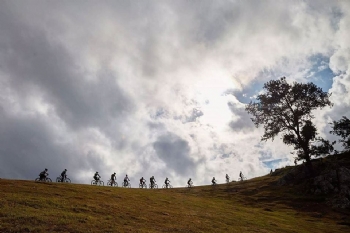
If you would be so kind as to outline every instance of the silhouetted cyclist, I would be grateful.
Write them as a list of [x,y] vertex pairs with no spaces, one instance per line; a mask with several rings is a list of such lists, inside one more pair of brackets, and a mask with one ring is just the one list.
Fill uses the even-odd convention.
[[142,177],[140,180],[140,185],[143,185],[141,186],[145,185],[146,180]]
[[164,182],[166,186],[166,188],[168,188],[170,181],[166,176],[165,182]]
[[212,180],[212,185],[216,185],[216,181],[214,176]]
[[241,181],[243,181],[244,177],[242,172],[240,170],[240,172],[239,176]]
[[129,181],[131,180],[129,179],[127,173],[124,179],[124,186],[127,186]]
[[65,178],[66,180],[67,175],[66,174],[67,170],[66,168],[63,172],[62,170],[61,177],[61,182],[64,182]]
[[190,187],[194,184],[193,183],[192,181],[190,177],[187,183],[189,188]]
[[116,173],[114,172],[115,173],[111,174],[111,185],[112,187],[115,182],[116,178]]
[[47,174],[48,169],[46,167],[45,170],[41,172],[40,171],[39,177],[40,181],[43,181],[44,179],[44,182],[47,176],[48,176],[48,172]]
[[99,182],[99,180],[101,177],[97,171],[96,172],[93,177],[97,183],[98,180]]
[[230,179],[231,178],[227,175],[229,174],[226,174],[226,182],[228,183]]
[[150,179],[151,187],[152,188],[153,188],[156,181],[153,175]]

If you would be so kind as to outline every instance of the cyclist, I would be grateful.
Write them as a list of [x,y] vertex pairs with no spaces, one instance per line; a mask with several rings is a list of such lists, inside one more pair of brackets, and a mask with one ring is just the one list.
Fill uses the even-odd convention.
[[97,171],[96,172],[93,177],[94,178],[97,183],[101,177]]
[[151,187],[152,188],[153,188],[156,181],[153,175],[150,179]]
[[115,173],[111,174],[111,185],[112,187],[115,182],[116,178],[116,173],[114,172]]
[[141,186],[145,185],[146,180],[142,177],[140,180],[140,184]]
[[64,182],[65,178],[66,180],[67,175],[66,174],[67,170],[66,168],[63,172],[62,170],[61,177],[61,182]]
[[227,173],[226,175],[226,181],[229,182],[230,178]]
[[45,180],[48,175],[47,171],[49,170],[46,168],[45,169],[45,170],[40,173],[39,176],[40,181],[44,181],[42,180],[46,181]]
[[168,178],[169,177],[166,177],[165,182],[164,182],[166,186],[166,188],[168,188],[170,181]]
[[216,181],[214,176],[212,180],[212,185],[216,185]]
[[240,170],[240,172],[239,176],[241,181],[243,181],[243,177],[244,177],[242,172]]
[[124,186],[128,186],[128,181],[130,181],[130,178],[129,180],[127,173],[124,179]]
[[187,183],[188,185],[188,187],[191,187],[193,183],[190,177]]

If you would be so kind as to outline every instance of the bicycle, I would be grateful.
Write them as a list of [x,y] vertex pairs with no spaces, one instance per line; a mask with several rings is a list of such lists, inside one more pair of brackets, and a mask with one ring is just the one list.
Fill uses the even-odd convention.
[[239,177],[238,181],[244,181],[248,179],[246,177],[242,175],[242,177]]
[[[44,179],[40,179],[40,177],[39,177],[35,179],[35,182],[52,182],[52,181],[49,177],[45,177]],[[46,175],[48,176],[48,174]]]
[[167,184],[163,184],[162,188],[164,189],[167,188],[172,188],[174,187],[170,184],[166,185]]
[[147,184],[145,183],[141,183],[139,184],[139,188],[143,189],[142,188],[148,189],[147,188]]
[[[63,179],[63,182],[67,183],[71,183],[71,180],[70,179],[66,177],[66,178]],[[56,182],[62,182],[62,177],[57,177],[56,180]]]
[[193,182],[189,182],[191,183],[187,184],[187,187],[190,188],[194,187]]
[[211,185],[214,186],[218,185],[217,184],[215,181],[213,184],[213,181]]
[[227,180],[226,178],[226,183],[228,184],[230,182],[229,177]]
[[112,180],[108,180],[107,185],[107,186],[118,187],[118,183],[116,181]]
[[158,189],[158,186],[155,182],[152,187],[152,184],[149,184],[149,188],[152,189]]
[[123,182],[122,185],[123,188],[131,188],[131,186],[130,182]]
[[91,185],[102,186],[104,186],[104,182],[101,180],[92,180],[91,183]]

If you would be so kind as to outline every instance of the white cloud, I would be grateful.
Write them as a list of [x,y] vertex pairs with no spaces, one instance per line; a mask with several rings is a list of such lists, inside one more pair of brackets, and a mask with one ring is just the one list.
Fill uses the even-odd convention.
[[[43,145],[35,145],[26,137],[21,149],[36,148],[26,154],[33,162],[30,173],[26,168],[21,172],[13,173],[8,169],[0,171],[0,176],[9,176],[17,178],[30,178],[44,166],[53,166],[56,173],[68,162],[62,161],[54,166],[54,160],[48,151],[54,151],[73,162],[69,171],[80,182],[90,183],[89,174],[98,169],[106,179],[114,170],[120,178],[128,172],[129,176],[160,177],[169,176],[174,185],[183,185],[189,174],[180,174],[174,170],[168,170],[172,165],[160,158],[153,146],[159,141],[170,148],[172,144],[163,138],[167,135],[174,135],[174,144],[186,147],[182,155],[193,161],[192,178],[196,185],[209,183],[211,176],[224,177],[225,173],[233,173],[234,178],[241,170],[249,177],[265,174],[269,169],[263,165],[262,160],[282,158],[288,163],[294,159],[289,154],[290,148],[285,146],[278,138],[273,142],[261,143],[262,129],[255,129],[243,111],[244,105],[235,96],[222,94],[228,90],[243,92],[249,98],[248,89],[255,83],[262,83],[254,88],[254,94],[260,93],[263,83],[271,79],[286,76],[298,81],[306,81],[313,71],[312,56],[321,55],[330,58],[329,68],[336,73],[331,91],[335,109],[333,113],[348,114],[349,98],[344,98],[350,87],[349,74],[349,33],[346,27],[349,23],[349,5],[345,2],[319,2],[305,1],[287,2],[234,1],[230,2],[188,1],[141,2],[137,3],[106,1],[102,4],[65,2],[60,4],[47,2],[39,4],[6,2],[0,4],[0,81],[3,91],[0,95],[0,112],[8,122],[14,122],[7,127],[0,127],[0,143],[11,142],[18,143],[5,135],[16,135],[15,130],[41,135],[46,132],[48,149]],[[0,155],[6,167],[23,166],[18,162],[8,158],[7,153],[16,154],[15,146],[7,145]],[[16,121],[31,124],[43,123],[41,128],[16,129]],[[324,129],[330,117],[321,114],[316,123]],[[39,162],[42,157],[46,158],[46,165]],[[175,154],[169,153],[174,164]]]

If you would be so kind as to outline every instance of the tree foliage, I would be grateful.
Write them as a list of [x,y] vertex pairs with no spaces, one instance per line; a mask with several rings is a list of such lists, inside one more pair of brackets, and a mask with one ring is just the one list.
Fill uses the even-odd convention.
[[342,139],[343,140],[339,140],[343,145],[345,150],[350,150],[350,121],[347,117],[343,116],[341,120],[337,121],[333,121],[333,130],[329,132],[331,133],[341,137]]
[[256,98],[258,102],[250,102],[246,107],[246,111],[253,116],[252,120],[256,127],[264,126],[264,134],[261,140],[274,139],[277,135],[281,134],[284,143],[293,146],[296,152],[298,160],[306,160],[307,163],[310,163],[311,157],[329,153],[333,150],[333,144],[326,140],[317,136],[317,130],[312,121],[314,117],[312,111],[316,109],[320,109],[327,106],[333,106],[329,99],[330,95],[312,83],[305,84],[296,82],[292,84],[287,83],[286,78],[284,77],[277,80],[272,80],[264,84],[264,93],[260,95]]

